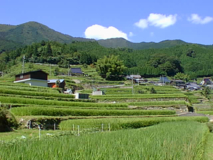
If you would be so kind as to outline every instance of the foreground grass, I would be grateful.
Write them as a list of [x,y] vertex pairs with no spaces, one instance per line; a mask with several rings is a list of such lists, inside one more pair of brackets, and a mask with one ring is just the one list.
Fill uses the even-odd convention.
[[36,160],[45,159],[61,159],[65,160],[72,159],[79,159],[83,160],[92,159],[112,160],[135,159],[144,159],[142,160],[151,159],[185,159],[183,160],[201,159],[203,152],[203,143],[208,132],[208,129],[205,124],[201,124],[197,122],[172,122],[168,123],[165,123],[144,129],[130,130],[111,132],[106,132],[94,134],[90,134],[82,135],[78,137],[72,136],[55,137],[46,139],[46,138],[39,140],[38,139],[22,141],[10,144],[0,144],[0,159],[4,160],[8,159],[12,160],[23,159],[32,159]]
[[[11,141],[16,141],[24,138],[22,136],[26,137],[26,139],[29,139],[34,138],[39,136],[39,132],[38,129],[20,129],[22,130],[17,130],[10,132],[1,132],[0,135],[0,141],[8,142]],[[63,131],[57,130],[41,130],[41,136],[43,137],[47,135],[48,134],[58,134]]]
[[205,148],[204,157],[205,160],[213,160],[213,151],[212,153],[213,149],[213,133],[209,133],[207,139]]

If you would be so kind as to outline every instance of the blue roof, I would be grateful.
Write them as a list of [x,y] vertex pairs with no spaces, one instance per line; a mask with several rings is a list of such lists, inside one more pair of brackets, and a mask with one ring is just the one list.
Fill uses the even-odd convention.
[[57,80],[59,80],[61,84],[64,80],[65,79],[51,79],[47,81],[49,82],[47,83],[56,83]]
[[162,77],[164,76],[160,77],[160,82],[166,83],[167,81],[169,84],[170,80],[166,77]]
[[74,73],[83,74],[83,71],[82,73],[81,68],[71,68],[71,73]]

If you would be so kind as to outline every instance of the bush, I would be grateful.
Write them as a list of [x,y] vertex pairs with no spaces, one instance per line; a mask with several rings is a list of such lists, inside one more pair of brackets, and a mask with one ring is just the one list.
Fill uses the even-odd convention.
[[17,128],[18,126],[18,124],[15,118],[6,108],[0,107],[0,132],[11,131],[13,127],[14,128]]
[[213,123],[212,122],[208,122],[210,123],[207,123],[207,125],[209,129],[210,132],[213,132]]

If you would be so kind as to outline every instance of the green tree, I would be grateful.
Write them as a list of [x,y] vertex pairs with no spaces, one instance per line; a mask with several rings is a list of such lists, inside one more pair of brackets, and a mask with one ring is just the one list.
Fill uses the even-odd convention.
[[53,73],[55,77],[56,76],[59,74],[59,68],[58,67],[56,68],[55,69]]
[[202,92],[201,93],[202,95],[209,99],[210,97],[209,96],[211,92],[211,89],[207,86],[205,87],[204,87]]
[[126,67],[124,66],[123,61],[119,60],[118,56],[113,55],[106,57],[105,55],[104,58],[98,60],[96,64],[96,68],[99,73],[102,77],[107,79],[108,80],[120,80],[124,77],[122,75]]
[[52,51],[51,46],[48,42],[46,52],[47,56],[52,56]]
[[155,89],[152,87],[150,90],[151,95],[152,94],[156,94],[157,93]]
[[190,76],[186,74],[178,72],[174,77],[176,79],[183,80],[187,82],[190,80]]

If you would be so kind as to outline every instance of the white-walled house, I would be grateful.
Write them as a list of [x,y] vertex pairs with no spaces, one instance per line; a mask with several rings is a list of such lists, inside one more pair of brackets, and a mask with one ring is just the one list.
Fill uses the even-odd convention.
[[15,80],[14,83],[22,83],[29,84],[31,86],[38,86],[47,87],[47,80],[48,74],[45,72],[41,70],[36,70],[38,71],[32,71],[24,73],[19,74],[15,76]]

